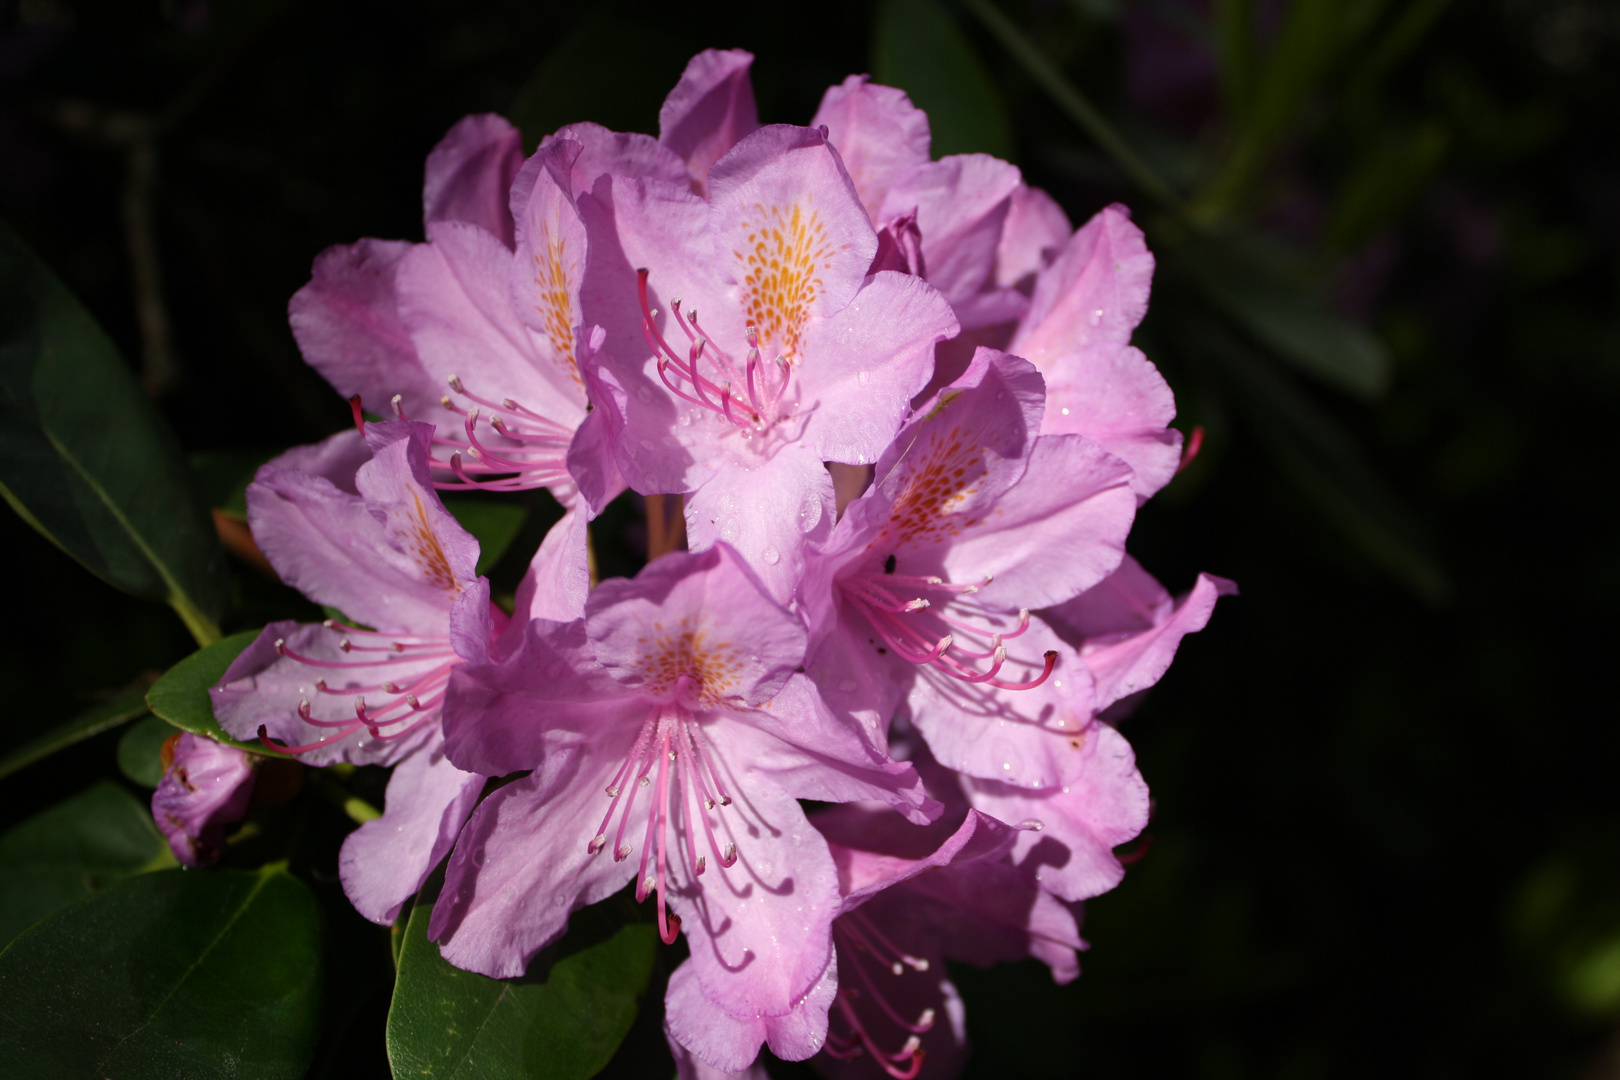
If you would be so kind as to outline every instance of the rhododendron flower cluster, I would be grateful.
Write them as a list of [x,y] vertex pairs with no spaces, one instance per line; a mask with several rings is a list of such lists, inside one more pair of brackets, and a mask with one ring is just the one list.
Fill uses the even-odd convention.
[[[978,153],[931,160],[927,117],[900,92],[856,75],[829,90],[809,126],[759,125],[744,52],[696,56],[661,111],[658,138],[576,123],[545,137],[526,159],[517,131],[496,116],[467,117],[427,158],[424,243],[366,240],[324,252],[290,310],[305,357],[353,404],[358,428],[272,461],[248,490],[248,523],[281,578],[335,613],[323,623],[269,625],[212,691],[226,731],[307,761],[392,766],[383,815],[351,834],[340,857],[343,887],[364,916],[388,924],[440,863],[446,876],[428,931],[450,963],[493,977],[518,977],[579,910],[630,887],[667,944],[684,935],[689,953],[668,981],[664,1028],[684,1076],[754,1071],[762,1048],[837,1075],[953,1076],[964,1057],[964,1009],[943,964],[1040,957],[1060,982],[1078,975],[1079,903],[1114,886],[1124,873],[1114,849],[1142,832],[1149,792],[1112,717],[1163,674],[1184,634],[1201,628],[1229,583],[1206,576],[1177,601],[1124,553],[1136,507],[1172,479],[1182,453],[1170,389],[1129,337],[1146,309],[1153,259],[1124,208],[1106,207],[1079,230],[1011,164]],[[566,509],[511,598],[476,573],[478,545],[437,496],[546,486]],[[635,578],[593,582],[587,523],[623,491],[681,499],[689,550],[658,553]]]

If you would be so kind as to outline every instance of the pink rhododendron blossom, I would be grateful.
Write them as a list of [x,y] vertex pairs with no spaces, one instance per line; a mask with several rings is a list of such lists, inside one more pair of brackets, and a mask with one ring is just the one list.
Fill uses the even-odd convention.
[[518,133],[497,116],[473,116],[456,125],[429,157],[424,197],[427,244],[367,240],[326,251],[316,262],[313,280],[290,302],[291,325],[307,359],[341,391],[381,409],[386,401],[397,416],[434,423],[433,476],[438,487],[510,490],[547,486],[566,505],[595,513],[623,488],[599,425],[591,421],[580,356],[600,344],[580,320],[579,297],[586,251],[574,197],[595,179],[590,170],[646,168],[668,176],[680,168],[680,161],[645,137],[617,136],[594,125],[576,125],[522,162]]
[[828,89],[811,125],[827,127],[829,141],[839,150],[880,237],[880,258],[893,247],[905,248],[909,233],[918,251],[905,268],[926,279],[948,297],[962,326],[969,329],[1011,323],[1025,311],[1033,275],[1045,266],[1070,235],[1068,219],[1048,196],[1025,185],[1017,167],[984,154],[954,155],[931,162],[928,117],[899,89],[873,84],[861,74]]
[[224,853],[225,827],[243,817],[254,789],[255,769],[252,755],[237,748],[186,732],[179,735],[151,801],[153,817],[176,859],[185,866],[196,867],[211,865]]
[[945,957],[982,966],[1034,956],[1048,964],[1056,981],[1063,984],[1078,976],[1077,950],[1083,949],[1075,909],[1038,888],[1031,877],[1002,859],[1017,831],[964,806],[927,828],[909,824],[885,808],[854,804],[818,811],[811,820],[827,839],[839,870],[844,907],[834,926],[840,984],[825,1052],[815,1060],[819,1072],[832,1077],[950,1078],[959,1074],[965,1059],[965,1008],[945,973]]
[[1128,210],[1118,205],[1105,208],[1074,235],[1054,262],[1037,275],[1030,305],[1005,348],[1033,362],[1046,379],[1047,396],[1043,430],[1050,433],[1071,432],[1088,436],[1131,465],[1138,498],[1145,499],[1168,483],[1180,462],[1181,436],[1168,426],[1176,414],[1173,393],[1153,364],[1129,340],[1146,311],[1154,263],[1140,230],[1130,221]]
[[707,201],[683,186],[652,178],[607,177],[580,203],[592,250],[585,317],[606,329],[604,349],[591,363],[615,392],[611,415],[618,465],[633,488],[644,493],[687,493],[687,529],[694,548],[724,541],[739,549],[778,600],[787,600],[801,570],[803,544],[825,536],[833,521],[833,493],[824,462],[873,463],[888,443],[912,399],[930,377],[935,343],[956,333],[956,322],[942,296],[915,277],[892,272],[870,274],[877,238],[836,152],[817,130],[775,125],[750,134],[714,163],[708,174]]
[[801,597],[818,640],[810,671],[831,703],[861,720],[873,742],[884,746],[885,724],[908,689],[913,721],[945,764],[977,775],[1036,785],[1058,784],[1068,773],[1073,737],[1092,713],[1090,673],[1030,610],[1062,602],[1102,580],[1118,566],[1135,509],[1128,467],[1083,436],[1041,436],[1042,379],[1026,361],[982,348],[965,374],[924,405],[877,464],[878,482],[849,505],[827,544],[813,552]]
[[1190,593],[1174,598],[1129,555],[1112,575],[1085,593],[1043,613],[1060,636],[1075,647],[1095,679],[1097,709],[1107,708],[1150,687],[1165,674],[1184,635],[1205,628],[1219,597],[1237,594],[1235,582],[1201,573]]
[[[247,491],[248,513],[255,540],[285,582],[368,628],[330,619],[321,624],[273,623],[237,658],[210,695],[221,726],[238,738],[280,740],[271,744],[316,765],[336,762],[393,765],[384,814],[348,836],[339,861],[345,891],[364,916],[387,924],[445,854],[481,792],[485,777],[460,770],[445,758],[438,718],[450,672],[459,661],[450,643],[451,608],[474,582],[478,545],[442,507],[430,481],[428,459],[432,429],[427,424],[392,422],[367,425],[365,436],[374,457],[345,476],[354,440],[348,434],[265,465]],[[338,480],[289,466],[289,462],[339,466]]]
[[[638,900],[656,896],[659,931],[668,942],[684,927],[690,944],[695,997],[672,992],[667,1002],[672,1025],[699,1001],[734,1017],[786,1017],[822,980],[831,954],[830,925],[839,901],[835,868],[824,843],[806,821],[797,801],[883,800],[922,821],[936,811],[913,770],[868,747],[858,734],[827,712],[801,668],[806,634],[798,619],[772,601],[735,551],[719,543],[702,553],[665,555],[632,580],[606,580],[592,592],[583,621],[529,623],[521,644],[505,657],[488,654],[487,603],[469,591],[456,635],[468,661],[455,671],[444,721],[449,756],[465,768],[492,774],[535,770],[489,795],[473,816],[448,866],[445,887],[429,931],[451,963],[498,977],[521,974],[532,955],[562,933],[570,911],[604,898],[634,880]],[[782,1031],[777,1053],[806,1057],[816,1049],[799,1028]],[[729,1067],[744,1068],[753,1051]]]

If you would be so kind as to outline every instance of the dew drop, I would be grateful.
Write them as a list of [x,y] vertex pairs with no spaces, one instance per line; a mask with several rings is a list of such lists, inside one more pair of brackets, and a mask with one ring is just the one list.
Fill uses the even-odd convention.
[[1063,407],[1061,410],[1062,415],[1069,415],[1071,410],[1067,407]]
[[866,386],[869,378],[867,371],[860,371],[857,375],[857,381],[860,386]]
[[1090,316],[1090,323],[1094,326],[1099,325],[1105,315],[1103,309],[1094,309]]
[[772,547],[766,547],[761,554],[761,557],[766,564],[773,565],[777,564],[780,560],[780,554],[776,548]]
[[1039,832],[1044,829],[1044,822],[1037,819],[1026,819],[1018,824],[1019,829],[1030,831]]
[[740,535],[740,527],[736,518],[730,517],[721,524],[720,539],[729,543],[735,543]]

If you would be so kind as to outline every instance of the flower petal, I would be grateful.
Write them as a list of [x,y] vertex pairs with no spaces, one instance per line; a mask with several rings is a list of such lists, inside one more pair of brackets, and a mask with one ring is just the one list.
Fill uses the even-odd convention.
[[397,765],[389,779],[384,814],[364,824],[346,838],[340,852],[339,869],[345,893],[363,916],[384,926],[394,922],[405,900],[418,891],[427,876],[449,851],[483,789],[486,777],[457,770],[443,755],[443,740],[436,735]]
[[660,109],[660,142],[686,161],[693,190],[704,193],[711,165],[759,125],[749,73],[753,55],[741,49],[724,50],[708,49],[694,56]]
[[885,222],[915,210],[922,235],[923,253],[929,283],[939,289],[950,301],[964,327],[971,328],[1016,320],[1028,304],[1017,291],[998,287],[996,279],[998,245],[1013,197],[1023,184],[1017,167],[985,154],[963,154],[914,167],[896,179],[878,216]]
[[913,105],[904,90],[871,83],[868,75],[850,75],[842,83],[828,88],[810,126],[826,126],[830,143],[837,149],[862,202],[876,225],[888,191],[896,178],[908,168],[929,162],[930,132],[927,114]]
[[1125,870],[1111,850],[1138,835],[1149,819],[1149,792],[1135,765],[1134,754],[1123,736],[1106,723],[1092,722],[1082,737],[1082,766],[1061,788],[1029,789],[982,779],[964,778],[963,786],[975,808],[1008,823],[1039,822],[1041,829],[1020,831],[1011,857],[1016,865],[1034,874],[1043,889],[1067,901],[1079,901],[1109,890],[1121,880]]
[[928,665],[920,666],[908,700],[912,721],[942,765],[970,775],[1033,788],[1061,785],[1084,770],[1087,761],[1085,732],[1094,712],[1092,674],[1075,652],[1037,618],[1032,618],[1024,634],[1006,643],[1008,657],[998,676],[1005,681],[1027,682],[1041,674],[1044,652],[1057,652],[1058,660],[1050,677],[1032,689],[1002,690],[985,683],[967,683]]
[[[640,693],[654,699],[691,701],[693,708],[719,709],[734,703],[740,707],[757,706],[774,696],[804,660],[805,632],[798,619],[768,597],[761,583],[734,549],[721,543],[699,553],[673,552],[649,564],[634,580],[610,579],[599,584],[586,602],[586,624],[595,659],[631,693]],[[684,695],[673,683],[676,671],[694,681]]]
[[535,954],[565,931],[569,913],[614,894],[632,878],[634,861],[615,862],[609,852],[587,853],[590,824],[581,823],[601,813],[602,792],[635,734],[609,729],[589,754],[582,749],[554,753],[529,775],[500,788],[481,803],[462,832],[447,867],[444,887],[429,923],[429,938],[440,943],[442,957],[456,966],[497,978],[520,977]]
[[492,113],[466,116],[452,127],[430,154],[426,163],[423,201],[425,225],[445,220],[466,222],[484,228],[510,248],[513,243],[513,221],[508,205],[509,191],[523,161],[521,134],[506,119]]
[[1172,604],[1163,589],[1132,560],[1103,582],[1065,604],[1043,613],[1063,637],[1078,644],[1082,660],[1095,675],[1099,709],[1155,684],[1164,675],[1185,635],[1205,628],[1219,597],[1238,593],[1233,581],[1201,573],[1193,589]]
[[788,444],[768,458],[738,455],[721,460],[714,476],[684,503],[689,541],[695,551],[721,543],[730,545],[741,555],[775,601],[786,603],[803,572],[805,544],[824,539],[833,526],[834,506],[832,482],[820,458],[798,444]]
[[407,242],[364,239],[352,244],[327,248],[314,261],[311,280],[289,301],[289,323],[304,358],[344,397],[359,394],[370,409],[381,409],[397,393],[408,416],[431,415],[443,390],[423,366],[398,312],[396,284],[399,265],[416,246]]
[[1016,288],[1027,293],[1033,291],[1036,276],[1060,254],[1074,230],[1061,207],[1043,190],[1022,185],[1014,194],[997,247],[995,281],[1002,288]]
[[805,361],[798,373],[802,402],[798,412],[812,414],[803,436],[810,449],[824,461],[871,465],[889,445],[914,396],[927,385],[933,370],[935,344],[958,332],[957,320],[942,295],[918,278],[890,271],[873,274],[848,305],[826,321],[811,324],[805,336]]

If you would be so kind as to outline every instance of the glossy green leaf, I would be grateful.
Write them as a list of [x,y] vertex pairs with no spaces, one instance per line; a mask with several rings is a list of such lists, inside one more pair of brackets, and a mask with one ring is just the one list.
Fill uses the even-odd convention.
[[127,879],[59,912],[23,933],[0,956],[0,1058],[7,1075],[45,1080],[112,1077],[121,1080],[160,1080],[251,1077],[261,1080],[301,1078],[311,1059],[317,1035],[322,962],[319,908],[308,888],[276,865],[257,872],[168,870]]
[[0,779],[63,749],[127,722],[147,712],[144,686],[127,691],[74,717],[8,753],[0,762]]
[[0,494],[27,522],[108,583],[135,595],[171,604],[201,644],[215,640],[231,594],[225,557],[207,512],[193,492],[187,466],[167,425],[139,388],[129,368],[94,319],[9,228],[0,223]]
[[448,497],[443,500],[446,508],[479,543],[480,549],[476,572],[482,576],[496,564],[518,535],[528,515],[528,506],[489,498]]
[[934,0],[884,0],[877,7],[871,56],[874,80],[906,90],[914,104],[928,113],[934,158],[959,153],[982,152],[1005,158],[1013,157],[1011,127],[1000,94],[969,39],[948,10]]
[[1362,398],[1375,397],[1386,387],[1390,368],[1389,354],[1380,340],[1361,325],[1330,310],[1304,292],[1260,268],[1233,246],[1193,240],[1161,251],[1164,258],[1187,275],[1212,302],[1253,337],[1300,370],[1326,384]]
[[17,825],[0,837],[0,945],[7,942],[55,911],[133,873],[174,864],[166,843],[153,823],[150,809],[113,782],[103,781]]
[[436,890],[430,883],[412,911],[398,956],[398,975],[387,1027],[388,1053],[395,1077],[430,1077],[439,1080],[499,1080],[543,1076],[551,1080],[584,1080],[604,1068],[629,1030],[652,971],[657,939],[651,923],[616,924],[601,904],[575,914],[568,935],[533,960],[526,977],[516,980],[497,980],[455,968],[444,960],[426,935]]
[[131,726],[121,737],[117,751],[117,759],[120,770],[127,779],[148,789],[156,788],[162,774],[161,749],[164,743],[179,730],[159,717],[151,716]]
[[269,753],[261,743],[239,741],[226,734],[214,718],[208,692],[223,676],[237,656],[258,636],[259,631],[245,631],[219,641],[194,653],[174,666],[156,682],[146,696],[147,705],[154,714],[176,727],[257,753]]

